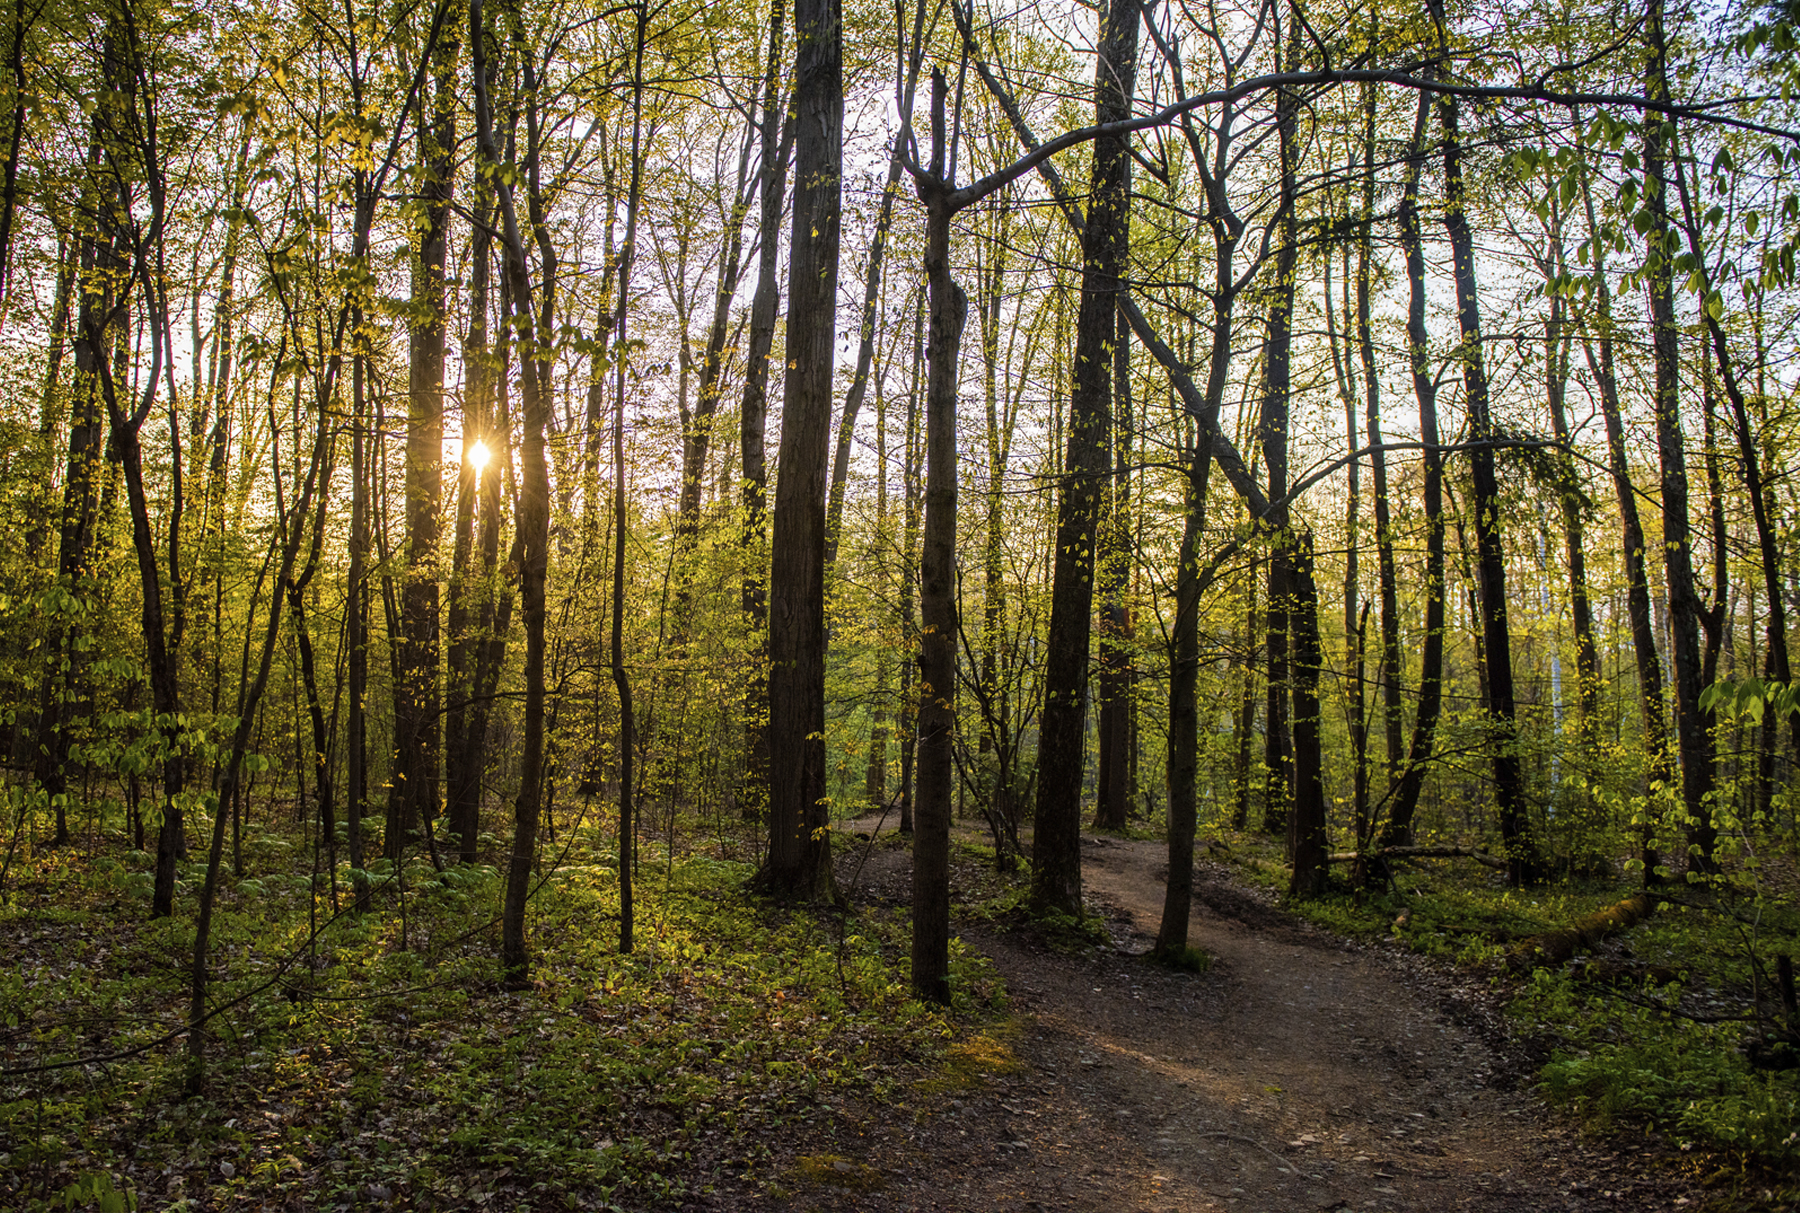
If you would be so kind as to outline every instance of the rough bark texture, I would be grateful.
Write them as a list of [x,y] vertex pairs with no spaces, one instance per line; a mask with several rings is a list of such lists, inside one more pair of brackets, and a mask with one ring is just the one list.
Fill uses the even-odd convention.
[[[1681,421],[1679,332],[1674,313],[1672,277],[1676,238],[1667,220],[1667,172],[1673,121],[1647,113],[1644,152],[1646,203],[1652,217],[1647,285],[1650,298],[1655,376],[1656,437],[1660,457],[1664,563],[1667,582],[1676,719],[1690,869],[1711,871],[1716,833],[1708,801],[1714,785],[1711,736],[1699,702],[1702,693],[1699,636],[1700,610],[1692,568],[1685,443]],[[1650,51],[1648,91],[1654,100],[1668,97],[1662,0],[1651,0],[1645,29]]]
[[[1083,276],[1077,325],[1074,381],[1070,399],[1067,453],[1060,484],[1051,609],[1046,646],[1043,707],[1040,718],[1037,801],[1034,822],[1032,902],[1038,909],[1081,914],[1079,833],[1084,760],[1086,699],[1094,576],[1094,541],[1103,480],[1111,470],[1108,436],[1116,300],[1123,286],[1127,249],[1129,136],[1094,140],[1092,182],[1083,240]],[[1130,65],[1135,62],[1138,8],[1116,0],[1107,9],[1096,68],[1096,118],[1101,124],[1128,116]]]
[[1124,830],[1133,799],[1130,785],[1131,621],[1125,598],[1132,556],[1129,502],[1131,449],[1130,339],[1129,324],[1119,315],[1114,347],[1113,430],[1114,468],[1108,524],[1100,561],[1101,593],[1098,678],[1099,736],[1095,829]]
[[1168,792],[1168,830],[1169,873],[1155,951],[1163,959],[1179,963],[1188,948],[1188,928],[1192,907],[1194,850],[1197,820],[1199,617],[1200,594],[1199,545],[1206,523],[1206,501],[1211,461],[1210,430],[1199,426],[1196,440],[1188,452],[1184,527],[1178,559],[1169,691]]
[[445,271],[453,177],[454,105],[452,77],[458,46],[451,40],[437,47],[435,97],[420,102],[419,145],[424,226],[419,233],[413,273],[405,482],[405,560],[395,692],[396,751],[392,765],[399,794],[390,801],[397,815],[387,823],[383,849],[390,861],[400,861],[409,837],[422,820],[430,830],[439,798],[441,706],[438,673],[440,652],[437,556],[443,483],[442,459],[445,346]]
[[767,588],[761,565],[765,532],[766,474],[765,442],[769,364],[779,305],[779,231],[786,189],[787,163],[794,132],[792,119],[781,122],[777,102],[785,13],[779,0],[771,6],[768,55],[764,76],[759,176],[760,208],[758,277],[752,300],[740,416],[740,449],[742,529],[740,543],[745,561],[740,605],[746,626],[758,651],[753,654],[753,671],[744,692],[744,772],[739,790],[740,812],[745,819],[759,819],[767,808],[768,742],[768,683],[762,659],[766,652]]
[[956,727],[956,641],[960,628],[956,595],[955,556],[957,502],[956,415],[959,349],[967,312],[967,298],[950,273],[949,252],[950,209],[945,182],[945,83],[941,72],[933,72],[933,151],[930,175],[919,182],[928,213],[925,267],[931,297],[927,388],[925,517],[921,566],[921,617],[918,786],[913,853],[912,989],[916,997],[942,1005],[949,1003],[949,839],[955,775],[953,749]]
[[771,552],[769,619],[769,851],[759,882],[766,891],[784,898],[809,900],[830,894],[832,887],[824,739],[824,558],[827,461],[831,427],[835,313],[840,230],[843,99],[841,6],[838,0],[799,0],[794,9],[797,35],[794,212],[790,248],[786,378]]
[[1491,418],[1472,236],[1467,217],[1456,101],[1439,102],[1443,127],[1446,188],[1445,223],[1451,245],[1461,341],[1459,356],[1464,374],[1465,402],[1473,445],[1470,454],[1483,639],[1488,675],[1488,708],[1493,741],[1492,768],[1501,832],[1512,863],[1509,878],[1515,885],[1533,878],[1538,862],[1525,802],[1523,776],[1517,749],[1517,732],[1500,500],[1493,447],[1486,445],[1498,436]]
[[1430,363],[1425,323],[1426,293],[1423,238],[1418,209],[1418,196],[1430,99],[1419,97],[1411,153],[1406,170],[1398,219],[1409,284],[1407,335],[1410,368],[1424,446],[1422,496],[1426,528],[1425,591],[1425,632],[1422,650],[1418,706],[1412,739],[1387,824],[1379,836],[1386,845],[1403,845],[1411,842],[1414,816],[1433,748],[1436,728],[1441,708],[1445,615],[1443,469],[1436,405],[1436,384]]

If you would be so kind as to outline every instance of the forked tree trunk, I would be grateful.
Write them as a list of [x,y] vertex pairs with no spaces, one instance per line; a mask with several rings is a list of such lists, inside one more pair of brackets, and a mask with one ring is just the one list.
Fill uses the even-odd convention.
[[967,297],[951,275],[949,260],[950,182],[946,182],[945,82],[941,70],[932,77],[932,158],[929,173],[918,181],[927,211],[926,273],[930,294],[930,328],[926,406],[926,470],[924,543],[921,564],[921,611],[918,791],[913,849],[912,902],[912,990],[917,997],[943,1006],[949,1003],[949,839],[955,775],[953,749],[956,727],[956,638],[960,632],[955,575],[957,493],[956,422],[958,362],[967,309]]

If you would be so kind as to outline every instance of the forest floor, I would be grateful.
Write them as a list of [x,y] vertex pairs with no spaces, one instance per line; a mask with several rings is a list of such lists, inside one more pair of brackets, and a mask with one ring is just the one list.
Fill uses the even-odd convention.
[[[1275,1213],[1320,1210],[1688,1210],[1765,1208],[1756,1193],[1705,1187],[1686,1157],[1654,1135],[1591,1135],[1529,1094],[1534,1059],[1509,1036],[1488,981],[1385,945],[1355,944],[1298,921],[1221,865],[1198,866],[1189,940],[1214,958],[1209,971],[1194,975],[1152,965],[1146,957],[1161,914],[1167,859],[1163,844],[1089,835],[1084,838],[1084,882],[1090,907],[1104,914],[1112,945],[1071,950],[1026,931],[961,926],[963,944],[989,957],[1010,990],[1012,1016],[963,1048],[971,1064],[948,1079],[922,1084],[903,1106],[844,1103],[834,1116],[783,1139],[757,1176],[723,1180],[697,1209],[784,1208],[898,1213],[903,1210],[1244,1211]],[[911,875],[908,849],[878,846],[840,870],[854,900],[904,904]]]

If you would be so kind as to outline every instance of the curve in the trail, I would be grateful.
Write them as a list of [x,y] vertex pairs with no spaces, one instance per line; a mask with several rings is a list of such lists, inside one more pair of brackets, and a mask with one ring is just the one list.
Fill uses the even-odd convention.
[[[1460,1024],[1406,959],[1351,947],[1282,918],[1239,887],[1215,883],[1205,893],[1227,916],[1197,905],[1190,920],[1190,941],[1216,958],[1205,975],[1171,973],[1144,958],[1161,914],[1166,851],[1160,844],[1092,837],[1084,844],[1084,881],[1090,902],[1107,910],[1117,946],[1070,956],[1022,935],[964,932],[964,941],[988,955],[1006,981],[1019,1014],[1008,1043],[1019,1064],[948,1093],[909,1101],[908,1108],[846,1107],[812,1148],[838,1151],[867,1183],[805,1185],[782,1200],[785,1207],[883,1213],[1020,1209],[1133,1213],[1303,1213],[1331,1209],[1393,1213],[1663,1210],[1695,1202],[1660,1171],[1636,1165],[1628,1143],[1588,1143],[1529,1096],[1494,1084],[1496,1058],[1479,1034]],[[892,899],[906,886],[905,852],[896,851],[893,871],[878,876]]]

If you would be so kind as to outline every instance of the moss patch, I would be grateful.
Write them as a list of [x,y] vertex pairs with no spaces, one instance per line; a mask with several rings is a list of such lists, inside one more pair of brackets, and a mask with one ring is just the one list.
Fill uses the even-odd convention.
[[863,1163],[837,1155],[821,1153],[799,1156],[789,1174],[797,1181],[846,1189],[858,1192],[869,1192],[878,1190],[885,1186],[886,1178],[880,1171]]

